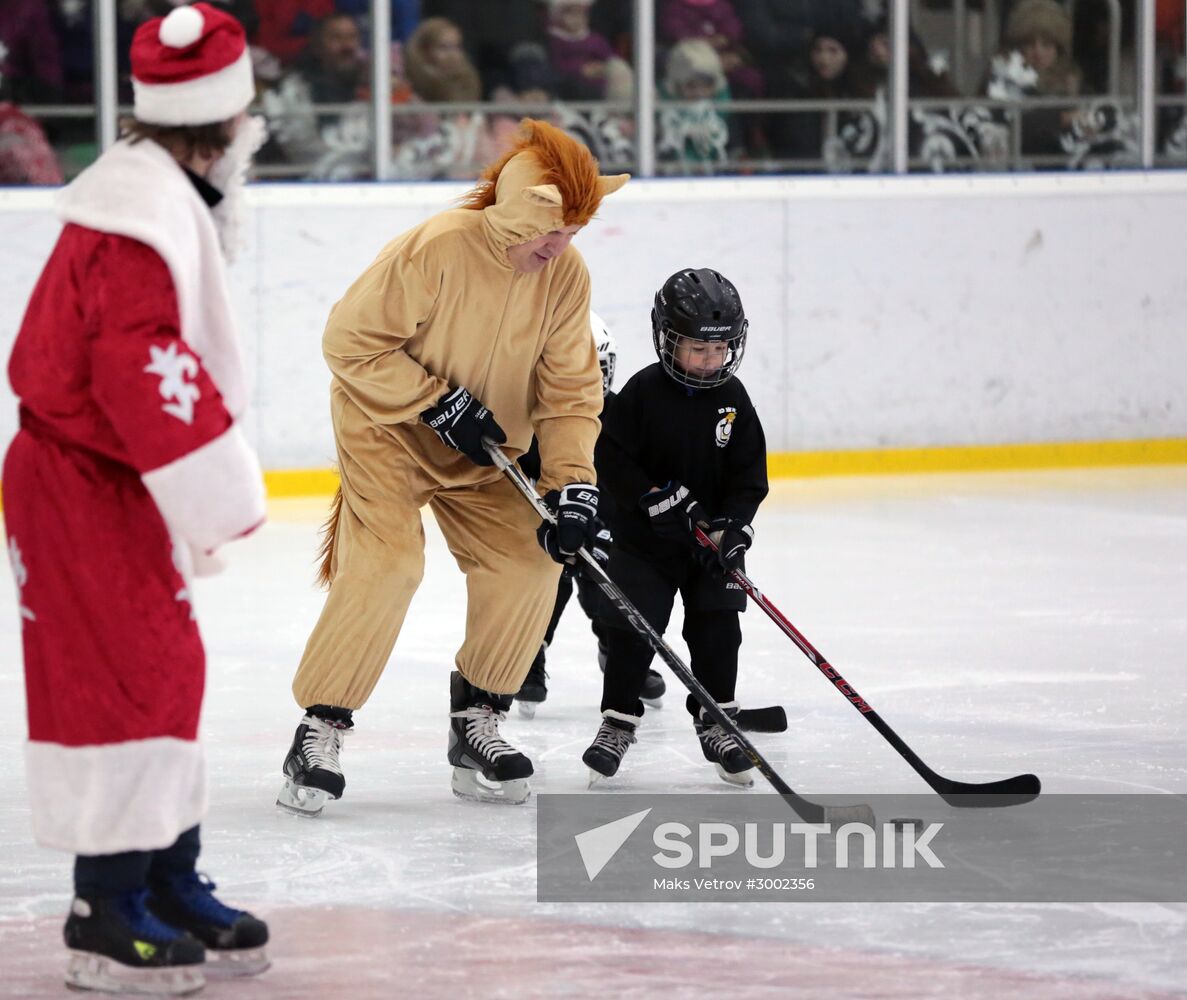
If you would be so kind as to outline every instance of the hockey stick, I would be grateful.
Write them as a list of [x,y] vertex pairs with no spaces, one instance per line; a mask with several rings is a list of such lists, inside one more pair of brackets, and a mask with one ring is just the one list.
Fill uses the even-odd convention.
[[[705,711],[740,747],[752,763],[798,816],[807,823],[829,823],[834,833],[844,823],[857,822],[873,827],[876,821],[869,805],[841,806],[824,806],[800,796],[783,780],[694,676],[691,671],[610,578],[586,546],[577,553],[592,579],[634,630],[646,640],[682,683],[694,695]],[[498,445],[484,438],[484,445],[496,465],[532,505],[542,520],[555,524],[555,519],[524,473],[507,458]]]
[[[1010,778],[981,783],[957,781],[938,774],[923,761],[766,597],[741,570],[733,570],[730,575],[835,687],[949,805],[964,807],[995,807],[1021,804],[1035,799],[1041,792],[1041,780],[1035,774],[1021,774]],[[701,528],[695,528],[697,541],[703,546],[717,551],[717,546]]]

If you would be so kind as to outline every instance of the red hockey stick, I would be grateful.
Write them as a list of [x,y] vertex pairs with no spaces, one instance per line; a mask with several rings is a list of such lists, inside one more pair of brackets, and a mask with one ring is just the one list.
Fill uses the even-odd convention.
[[[1041,781],[1035,774],[1023,774],[1000,780],[981,783],[957,781],[938,774],[923,761],[766,597],[742,571],[734,570],[729,575],[792,641],[833,685],[871,724],[945,801],[954,806],[967,807],[991,807],[1021,804],[1035,799],[1041,792]],[[718,547],[699,526],[695,530],[698,543],[715,551]]]

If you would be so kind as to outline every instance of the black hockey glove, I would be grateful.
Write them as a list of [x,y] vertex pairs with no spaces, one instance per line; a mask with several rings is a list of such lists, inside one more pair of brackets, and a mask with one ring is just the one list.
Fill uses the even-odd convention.
[[716,554],[707,548],[702,550],[713,554],[719,572],[727,574],[741,567],[744,554],[753,542],[754,533],[752,526],[741,520],[723,516],[712,520],[708,533],[718,548]]
[[567,484],[561,491],[551,490],[543,499],[549,510],[555,516],[555,523],[543,520],[536,533],[539,543],[554,561],[561,563],[569,562],[585,544],[594,549],[599,529],[605,528],[597,518],[598,500],[598,487],[585,483]]
[[708,523],[709,518],[699,503],[680,482],[674,480],[659,490],[649,493],[640,498],[639,505],[647,515],[653,531],[661,538],[699,548],[695,538],[695,525]]
[[438,403],[421,413],[421,419],[436,432],[444,444],[461,452],[478,465],[489,466],[495,464],[481,441],[485,437],[499,444],[506,443],[506,435],[487,408],[464,387],[456,387],[445,395]]

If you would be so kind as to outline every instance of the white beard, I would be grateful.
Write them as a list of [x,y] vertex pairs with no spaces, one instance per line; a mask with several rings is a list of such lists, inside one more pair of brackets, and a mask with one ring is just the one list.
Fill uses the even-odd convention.
[[246,213],[244,186],[254,156],[267,139],[267,128],[264,118],[256,116],[247,118],[238,128],[232,141],[223,154],[211,167],[207,177],[208,182],[223,194],[223,198],[212,212],[222,251],[228,263],[233,262],[245,247],[244,224]]

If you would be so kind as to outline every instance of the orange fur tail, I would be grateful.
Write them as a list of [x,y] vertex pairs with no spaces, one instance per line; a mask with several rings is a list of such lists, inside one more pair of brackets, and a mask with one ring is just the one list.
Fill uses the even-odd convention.
[[322,527],[322,537],[317,556],[319,563],[317,578],[318,583],[325,588],[329,587],[332,580],[332,569],[334,558],[336,533],[341,512],[343,497],[341,486],[339,486],[332,502],[330,512]]

